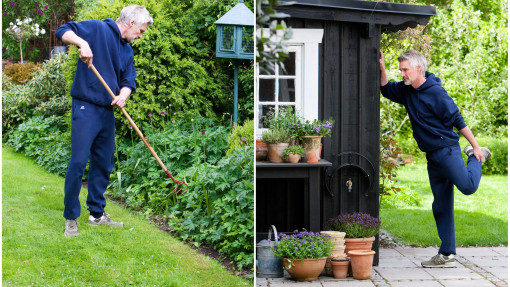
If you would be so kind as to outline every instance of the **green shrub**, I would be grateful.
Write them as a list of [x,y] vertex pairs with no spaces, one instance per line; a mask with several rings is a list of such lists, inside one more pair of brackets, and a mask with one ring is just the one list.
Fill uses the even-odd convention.
[[[412,206],[421,206],[421,198],[417,192],[409,188],[408,186],[397,183],[394,183],[386,188],[386,194],[381,195],[380,203],[381,207],[386,208],[398,208]],[[386,183],[389,185],[391,183]]]
[[54,116],[61,116],[70,111],[69,99],[65,94],[65,80],[63,66],[68,59],[67,55],[63,54],[57,56],[50,60],[44,62],[40,69],[33,73],[32,78],[29,82],[23,85],[14,85],[4,92],[2,99],[3,103],[2,108],[2,124],[4,132],[34,116],[40,115],[45,117]]
[[10,78],[13,83],[17,85],[26,83],[32,79],[33,73],[39,69],[41,65],[32,63],[33,62],[29,62],[25,64],[9,64],[5,67],[3,72]]
[[244,268],[251,267],[253,262],[253,198],[254,184],[253,171],[253,147],[238,147],[226,156],[228,129],[221,126],[215,126],[213,120],[198,118],[179,121],[174,123],[168,122],[163,130],[154,130],[148,125],[144,126],[146,137],[173,176],[188,183],[189,191],[184,195],[176,196],[170,193],[176,186],[161,169],[146,148],[135,135],[130,139],[118,143],[118,152],[126,155],[126,159],[119,162],[108,191],[111,196],[124,199],[128,206],[142,211],[147,215],[161,215],[176,230],[181,238],[193,242],[197,245],[204,243],[211,246],[236,261],[239,267]]
[[44,167],[49,172],[59,175],[65,175],[71,154],[70,140],[70,136],[69,132],[64,132],[67,128],[64,118],[55,116],[49,117],[35,116],[22,123],[11,131],[7,144],[13,147],[14,151],[19,152],[23,152],[28,156],[34,158],[39,165]]
[[[508,137],[493,138],[495,137],[477,137],[476,139],[479,145],[489,148],[491,150],[492,156],[489,160],[485,161],[482,166],[482,174],[487,175],[492,175],[499,174],[503,175],[508,174]],[[465,138],[461,137],[460,144],[462,149],[469,144]],[[464,160],[467,160],[467,156],[463,153]]]
[[228,143],[228,147],[227,154],[232,153],[236,148],[241,147],[253,147],[254,141],[254,120],[247,120],[243,125],[239,125],[234,128],[229,136]]

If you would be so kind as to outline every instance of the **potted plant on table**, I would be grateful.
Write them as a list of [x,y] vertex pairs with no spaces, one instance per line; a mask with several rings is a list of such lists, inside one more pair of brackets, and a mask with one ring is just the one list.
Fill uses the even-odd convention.
[[[373,259],[375,252],[371,250],[375,237],[379,232],[381,224],[380,220],[365,213],[354,213],[350,214],[342,214],[328,220],[328,226],[330,230],[345,232],[345,252],[350,256],[353,276],[357,279],[366,279],[370,278]],[[363,261],[364,265],[362,266],[356,266]]]
[[304,155],[304,151],[302,147],[298,145],[294,145],[286,147],[283,153],[283,158],[287,160],[291,163],[295,163],[299,162],[300,158]]
[[269,161],[275,163],[279,163],[283,162],[283,154],[284,150],[288,147],[290,139],[290,135],[287,130],[275,128],[276,129],[271,129],[265,130],[262,134],[262,141],[266,143],[268,151],[267,156]]
[[316,119],[312,121],[308,120],[297,121],[290,124],[291,132],[298,135],[302,143],[304,150],[304,160],[307,162],[316,162],[320,159],[321,141],[322,138],[327,135],[331,136],[332,130],[335,121],[331,118],[328,120],[320,121]]
[[278,235],[278,241],[273,248],[274,255],[283,258],[284,267],[295,281],[310,281],[317,280],[325,265],[327,256],[329,256],[332,245],[327,235],[323,235],[319,233],[304,231],[298,233],[295,230],[294,234],[288,235],[282,233]]

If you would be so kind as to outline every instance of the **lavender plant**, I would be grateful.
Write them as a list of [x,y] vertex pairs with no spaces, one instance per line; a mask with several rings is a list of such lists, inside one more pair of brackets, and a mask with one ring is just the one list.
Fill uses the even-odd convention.
[[299,259],[302,261],[305,259],[318,258],[329,256],[331,251],[332,246],[328,235],[323,235],[319,233],[304,231],[298,233],[296,229],[292,235],[287,235],[282,233],[278,235],[278,242],[272,248],[274,255],[282,258]]
[[331,136],[333,125],[334,127],[334,121],[331,117],[329,120],[320,121],[316,119],[312,121],[308,120],[304,121],[298,121],[290,123],[289,127],[293,134],[300,136],[308,135],[317,136],[327,136],[325,135]]
[[342,214],[332,218],[328,220],[328,226],[330,230],[335,231],[340,231],[346,233],[346,238],[366,238],[374,236],[378,233],[381,225],[381,221],[377,218],[370,216],[369,214],[356,212],[351,214]]

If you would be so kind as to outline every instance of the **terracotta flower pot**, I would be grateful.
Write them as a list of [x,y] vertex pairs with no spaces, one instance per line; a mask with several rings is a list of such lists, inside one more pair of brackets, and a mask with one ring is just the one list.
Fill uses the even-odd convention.
[[268,144],[268,160],[273,163],[281,163],[284,161],[283,160],[282,156],[285,149],[290,144],[286,143],[279,143],[277,144]]
[[301,160],[301,155],[299,154],[295,154],[291,152],[290,152],[288,156],[288,161],[291,163],[295,163],[299,162],[300,158]]
[[[299,259],[295,259],[283,258],[284,267],[294,280],[299,281],[312,281],[317,280],[319,275],[320,275],[324,268],[326,263],[327,257],[324,257],[316,259],[304,259],[303,262]],[[294,265],[289,269],[288,267],[290,264],[289,259]]]
[[347,277],[348,270],[350,262],[348,261],[350,260],[340,261],[336,261],[332,260],[331,263],[334,278],[341,279],[343,279]]
[[375,251],[371,251],[353,250],[354,251],[349,251],[348,255],[349,255],[351,262],[352,274],[355,279],[363,280],[364,279],[370,279],[372,271],[373,259]]
[[314,153],[315,155],[315,161],[312,162],[317,162],[320,158],[321,141],[322,137],[323,136],[302,136],[302,143],[304,151],[304,160],[305,162],[309,162],[310,153]]
[[349,251],[356,250],[365,250],[370,251],[372,248],[373,242],[375,241],[375,237],[371,237],[367,238],[345,238],[345,245],[346,247],[344,252],[348,254]]
[[263,140],[257,139],[256,142],[256,160],[258,161],[262,161],[266,160],[268,152],[267,144],[262,141]]

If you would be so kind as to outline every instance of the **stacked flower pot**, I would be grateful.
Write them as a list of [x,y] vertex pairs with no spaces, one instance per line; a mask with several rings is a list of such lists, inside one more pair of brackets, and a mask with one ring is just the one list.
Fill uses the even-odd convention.
[[333,276],[332,260],[338,260],[345,259],[347,256],[345,252],[345,232],[331,231],[321,231],[320,233],[324,235],[329,236],[333,246],[331,253],[326,262],[325,268],[325,272],[327,276]]

